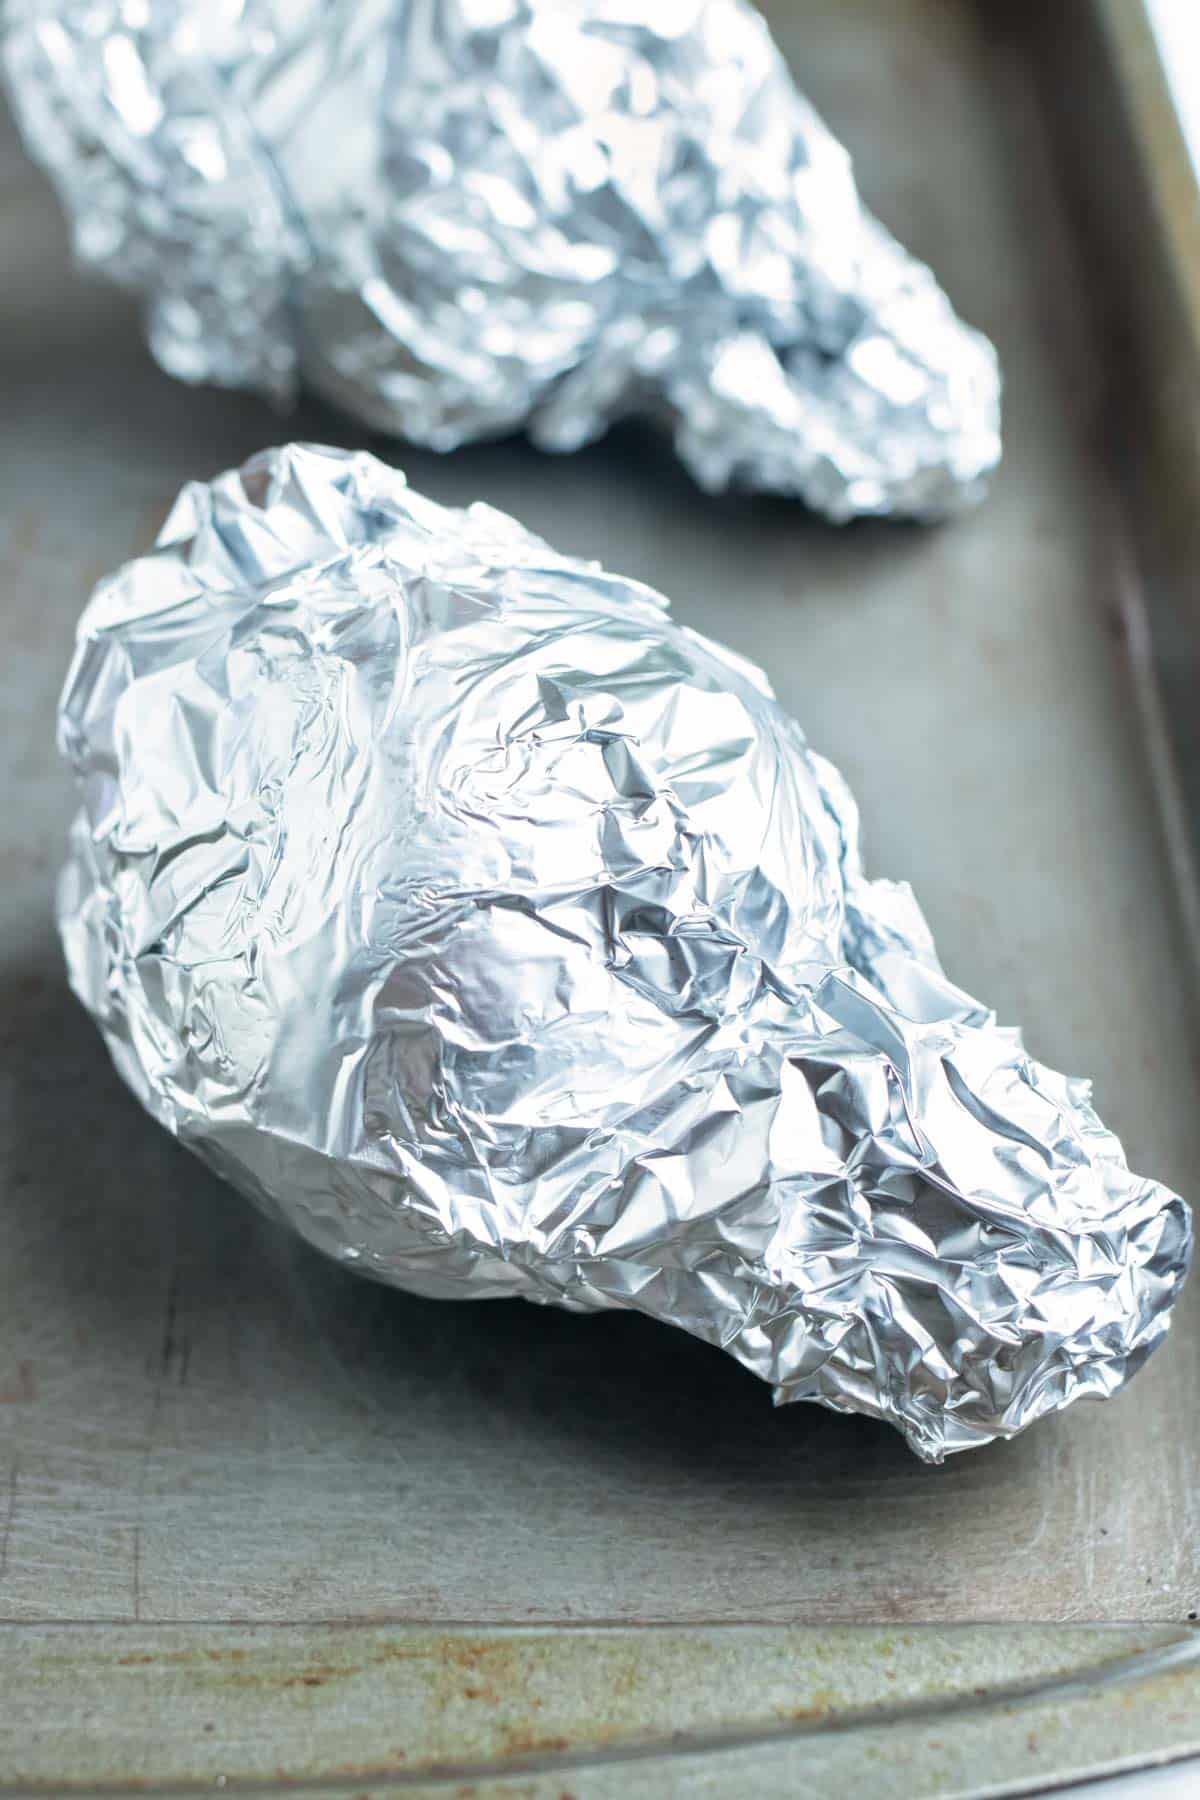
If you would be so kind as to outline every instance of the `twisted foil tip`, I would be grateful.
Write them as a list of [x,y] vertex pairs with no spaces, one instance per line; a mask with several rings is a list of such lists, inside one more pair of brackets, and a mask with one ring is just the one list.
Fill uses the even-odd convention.
[[1190,1255],[1189,1209],[1160,1185],[1132,1174],[1081,1083],[1050,1071],[943,974],[911,891],[863,875],[853,799],[749,664],[671,620],[658,594],[549,547],[493,508],[436,506],[372,456],[293,445],[182,493],[155,549],[100,585],[85,612],[61,705],[60,738],[83,795],[58,900],[72,985],[100,1024],[121,1074],[152,1114],[263,1207],[341,1262],[396,1286],[447,1299],[515,1295],[576,1309],[636,1308],[720,1346],[790,1399],[888,1419],[926,1460],[1005,1436],[1084,1395],[1111,1395],[1161,1338]]
[[322,390],[370,425],[439,450],[525,427],[544,448],[570,452],[629,414],[661,421],[696,480],[715,491],[731,484],[797,496],[836,521],[867,513],[935,518],[977,500],[1000,454],[998,365],[990,343],[958,320],[936,280],[861,205],[848,156],[796,88],[760,14],[741,0],[189,0],[12,0],[0,29],[12,100],[31,151],[53,175],[72,220],[78,256],[143,296],[151,350],[171,374],[290,396],[302,381]]

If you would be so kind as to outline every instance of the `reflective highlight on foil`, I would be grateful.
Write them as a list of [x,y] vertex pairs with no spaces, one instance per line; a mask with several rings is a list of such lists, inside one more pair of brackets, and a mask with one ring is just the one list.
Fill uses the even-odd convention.
[[73,986],[100,1023],[120,1072],[153,1116],[265,1208],[331,1255],[385,1282],[444,1298],[519,1295],[576,1309],[634,1307],[726,1349],[788,1399],[886,1418],[928,1459],[1007,1435],[1083,1395],[1110,1395],[1161,1338],[1190,1254],[1189,1210],[1155,1182],[1133,1175],[1080,1083],[1046,1069],[943,973],[910,890],[863,876],[851,795],[776,703],[760,671],[673,621],[651,590],[555,551],[492,508],[443,509],[369,455],[292,446],[182,494],[154,550],[100,585],[83,616],[59,730],[83,796],[59,893],[60,920]]
[[2,39],[11,95],[30,148],[56,179],[81,258],[144,296],[151,350],[166,369],[185,380],[253,386],[285,399],[303,379],[372,425],[441,450],[524,426],[547,449],[573,451],[628,414],[661,420],[697,481],[714,490],[732,483],[797,495],[834,519],[881,513],[939,516],[977,498],[999,455],[999,376],[992,346],[957,320],[938,284],[861,206],[847,155],[796,88],[761,18],[745,0],[261,0],[11,0]]

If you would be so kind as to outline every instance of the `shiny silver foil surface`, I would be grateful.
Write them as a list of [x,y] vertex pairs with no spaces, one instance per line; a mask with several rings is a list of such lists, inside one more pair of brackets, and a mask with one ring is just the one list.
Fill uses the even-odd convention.
[[3,46],[10,91],[31,150],[53,174],[72,218],[78,255],[144,296],[151,348],[164,367],[187,380],[251,385],[286,398],[302,380],[330,394],[370,424],[440,450],[524,426],[543,447],[572,451],[627,414],[665,422],[693,476],[711,490],[732,483],[797,495],[835,520],[874,512],[937,516],[976,498],[999,455],[999,378],[992,346],[957,320],[939,285],[860,204],[848,156],[796,89],[760,15],[740,0],[8,0]]
[[182,493],[154,551],[100,584],[84,615],[61,709],[60,739],[83,793],[58,900],[72,985],[100,1023],[120,1072],[152,1114],[263,1207],[344,1264],[395,1285],[447,1299],[515,1295],[576,1309],[633,1307],[725,1348],[789,1399],[888,1419],[927,1460],[1014,1432],[1057,1406],[1115,1390],[1161,1338],[1190,1253],[1189,1210],[1162,1186],[1133,1174],[1079,1082],[1050,1071],[943,973],[910,890],[863,876],[852,797],[747,662],[671,621],[658,594],[552,549],[496,510],[436,506],[370,455],[292,446]]

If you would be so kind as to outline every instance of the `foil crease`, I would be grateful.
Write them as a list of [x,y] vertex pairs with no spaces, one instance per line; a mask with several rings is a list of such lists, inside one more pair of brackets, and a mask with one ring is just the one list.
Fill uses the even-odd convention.
[[836,521],[860,514],[943,515],[977,498],[999,455],[999,373],[991,344],[960,322],[928,269],[910,257],[860,203],[848,156],[795,86],[762,18],[742,0],[335,0],[10,0],[2,38],[10,92],[31,151],[53,175],[72,219],[78,256],[144,296],[151,350],[173,375],[291,395],[301,380],[324,391],[372,426],[440,450],[525,427],[542,447],[570,452],[628,414],[664,422],[693,476],[709,490],[733,484],[797,495]]
[[779,707],[759,670],[671,620],[658,594],[550,547],[492,508],[443,509],[369,455],[293,445],[182,493],[154,550],[99,585],[83,617],[60,711],[60,742],[83,792],[58,898],[71,984],[99,1022],[121,1074],[152,1115],[265,1209],[345,1265],[400,1287],[447,1299],[515,1295],[576,1309],[636,1308],[724,1348],[789,1400],[890,1420],[926,1460],[1011,1434],[1075,1398],[1112,1394],[1161,1338],[1190,1254],[1189,1209],[1157,1183],[1132,1174],[1081,1083],[1042,1067],[985,1007],[948,982],[909,888],[863,875],[852,796]]

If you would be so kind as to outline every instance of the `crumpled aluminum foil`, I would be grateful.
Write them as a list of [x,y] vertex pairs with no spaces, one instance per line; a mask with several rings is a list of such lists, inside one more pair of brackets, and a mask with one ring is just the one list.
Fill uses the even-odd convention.
[[78,255],[144,295],[153,354],[174,375],[290,395],[300,379],[324,390],[372,425],[441,450],[525,425],[541,446],[572,451],[627,414],[669,423],[682,459],[706,488],[739,484],[797,495],[835,520],[866,513],[942,514],[977,498],[999,455],[999,376],[992,346],[958,321],[936,281],[860,205],[848,157],[795,87],[761,17],[743,0],[64,0],[10,0],[4,43],[10,90],[30,148],[53,174],[73,221]]
[[369,455],[292,446],[182,493],[155,550],[100,585],[84,615],[62,705],[59,738],[84,793],[58,902],[72,985],[100,1022],[120,1072],[153,1115],[266,1209],[342,1262],[396,1286],[443,1297],[519,1295],[576,1309],[634,1307],[724,1347],[788,1399],[889,1419],[927,1460],[1019,1429],[1081,1396],[1111,1394],[1160,1339],[1190,1254],[1189,1210],[1161,1186],[1132,1174],[1080,1083],[1041,1067],[985,1008],[946,981],[910,890],[862,875],[852,797],[747,663],[670,620],[656,593],[550,548],[492,508],[443,509]]

